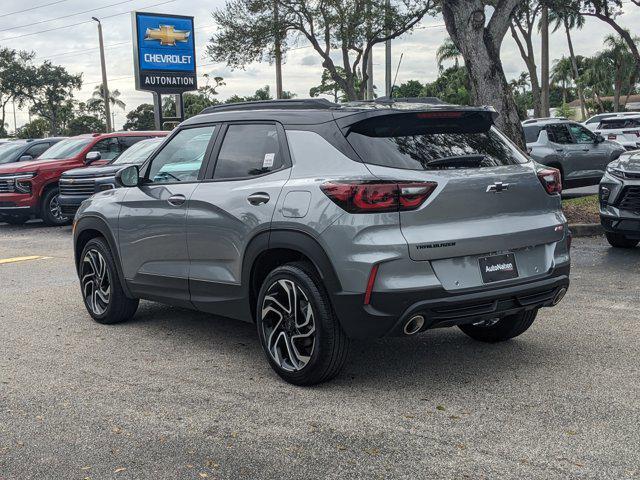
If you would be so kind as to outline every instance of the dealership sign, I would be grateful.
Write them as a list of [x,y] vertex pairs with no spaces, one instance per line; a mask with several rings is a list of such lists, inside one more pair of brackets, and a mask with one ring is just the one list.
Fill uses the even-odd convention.
[[138,90],[149,91],[165,94],[179,93],[197,89],[197,82],[193,17],[137,12],[133,12],[134,65],[135,69],[136,86]]

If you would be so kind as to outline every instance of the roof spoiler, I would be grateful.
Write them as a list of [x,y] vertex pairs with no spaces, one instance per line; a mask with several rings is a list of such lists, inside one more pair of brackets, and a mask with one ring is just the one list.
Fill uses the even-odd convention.
[[[440,124],[444,127],[473,131],[486,131],[493,125],[498,115],[497,111],[492,107],[476,107],[454,106],[443,104],[420,109],[415,108],[398,108],[366,111],[336,119],[338,125],[346,136],[351,131],[369,132],[371,135],[375,129],[374,135],[386,136],[402,128],[402,124],[412,123],[415,127],[419,128],[415,121],[422,121],[424,126],[429,120],[432,125]],[[474,120],[463,127],[460,123],[461,119]]]

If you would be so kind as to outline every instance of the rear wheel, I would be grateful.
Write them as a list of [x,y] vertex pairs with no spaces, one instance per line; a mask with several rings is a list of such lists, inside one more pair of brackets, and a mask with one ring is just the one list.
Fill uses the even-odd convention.
[[459,328],[467,335],[476,340],[489,343],[494,343],[504,341],[518,336],[525,332],[533,323],[537,315],[537,310],[531,310],[507,316],[500,319],[483,322],[478,324],[462,325]]
[[606,236],[607,240],[611,246],[618,248],[633,248],[637,246],[640,241],[636,240],[630,239],[623,235],[609,232],[606,232]]
[[59,226],[68,224],[71,219],[63,214],[58,200],[59,192],[57,186],[46,191],[43,196],[41,207],[41,217],[45,224],[49,226]]
[[346,361],[349,341],[334,313],[323,285],[311,264],[296,262],[277,267],[265,279],[259,293],[256,314],[258,333],[263,349],[271,366],[279,376],[288,382],[297,385],[310,385],[328,381],[339,373]]
[[128,298],[123,291],[117,269],[109,247],[105,240],[101,238],[95,238],[88,241],[82,252],[79,268],[83,299],[88,312],[95,321],[105,324],[112,324],[125,321],[134,316],[140,300]]

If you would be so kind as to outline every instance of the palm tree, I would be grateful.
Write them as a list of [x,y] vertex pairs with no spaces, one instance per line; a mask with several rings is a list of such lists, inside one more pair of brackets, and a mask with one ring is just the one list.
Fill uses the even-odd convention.
[[598,106],[599,112],[605,112],[605,107],[601,97],[612,92],[612,86],[614,82],[614,70],[611,57],[607,52],[601,52],[594,56],[584,59],[584,69],[580,80],[585,88],[589,90],[595,102]]
[[[88,108],[93,109],[91,110],[102,112],[104,116],[104,89],[102,84],[95,87],[91,97],[86,103]],[[109,92],[109,102],[112,107],[117,107],[123,110],[125,109],[126,105],[120,98],[121,93],[116,89]]]
[[563,56],[559,59],[555,60],[554,64],[551,70],[551,80],[554,85],[560,85],[563,92],[563,105],[567,103],[567,87],[572,83],[573,77],[573,69],[571,59]]
[[444,70],[443,63],[448,60],[455,60],[455,68],[459,67],[459,60],[462,56],[458,48],[450,38],[447,38],[439,47],[436,52],[436,58],[438,67],[440,72]]
[[572,68],[573,80],[576,85],[577,91],[581,106],[581,113],[583,121],[586,117],[584,94],[579,81],[579,71],[571,34],[571,30],[576,29],[580,29],[585,25],[585,20],[584,16],[574,9],[570,8],[566,1],[560,1],[558,2],[553,2],[549,11],[549,22],[553,24],[552,30],[554,33],[561,28],[564,28],[567,39]]
[[634,62],[634,58],[626,42],[621,36],[607,35],[604,41],[604,46],[610,47],[603,53],[608,56],[614,68],[614,111],[618,113],[620,106],[620,101],[622,89],[626,88],[629,94],[636,83],[637,68]]

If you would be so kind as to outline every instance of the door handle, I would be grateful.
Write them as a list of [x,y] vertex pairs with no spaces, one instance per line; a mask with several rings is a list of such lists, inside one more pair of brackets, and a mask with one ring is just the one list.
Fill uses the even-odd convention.
[[247,198],[247,199],[250,204],[254,205],[258,205],[265,204],[269,202],[270,198],[269,194],[265,192],[257,192],[252,194]]
[[184,204],[186,200],[186,196],[179,194],[171,196],[167,200],[167,201],[170,205],[178,207]]

